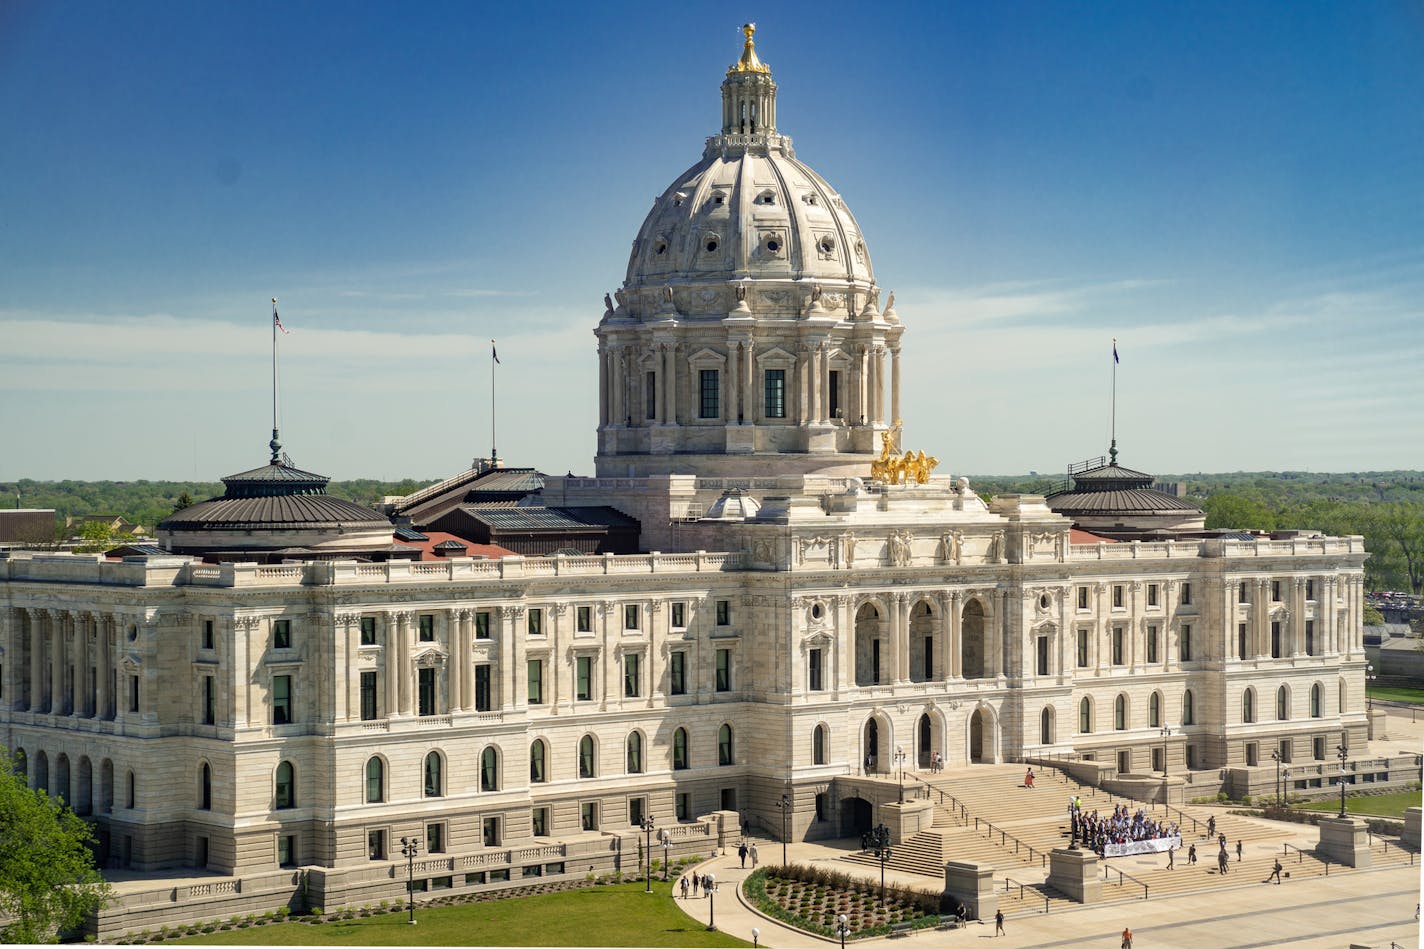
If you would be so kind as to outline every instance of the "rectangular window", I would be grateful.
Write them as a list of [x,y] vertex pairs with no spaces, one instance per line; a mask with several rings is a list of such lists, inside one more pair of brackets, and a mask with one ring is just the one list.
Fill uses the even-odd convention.
[[501,842],[501,829],[499,817],[494,816],[482,818],[482,838],[485,847],[498,847]]
[[365,646],[373,646],[377,644],[376,631],[376,618],[372,616],[364,616],[360,618],[360,645]]
[[626,654],[624,658],[624,697],[638,697],[640,693],[640,656],[636,654]]
[[715,621],[717,626],[726,626],[730,625],[730,600],[717,600],[715,604]]
[[1247,658],[1248,623],[1239,623],[1237,631],[1238,645],[1238,657],[1242,659]]
[[922,676],[924,680],[929,681],[934,679],[934,653],[933,651],[934,639],[932,635],[926,635],[923,639],[923,647],[922,654],[923,658],[922,671]]
[[786,389],[785,369],[770,369],[764,371],[764,397],[765,417],[770,418],[786,418],[786,413],[785,393]]
[[1305,596],[1306,600],[1311,601],[1316,600],[1314,580],[1307,578],[1305,586]]
[[549,836],[549,807],[537,807],[532,809],[531,816],[531,820],[532,836],[539,837]]
[[686,792],[678,792],[675,796],[675,815],[677,820],[682,821],[690,820],[691,810],[690,793]]
[[373,671],[362,671],[360,675],[360,719],[367,721],[374,720],[378,717],[377,706],[377,673]]
[[1089,588],[1085,586],[1077,586],[1077,609],[1086,611],[1089,607]]
[[645,375],[645,411],[646,419],[653,420],[657,418],[657,396],[656,381],[657,375],[655,371],[648,371]]
[[686,626],[685,618],[686,614],[686,604],[681,602],[671,604],[671,627],[674,629],[684,629]]
[[1159,584],[1152,583],[1147,585],[1147,605],[1150,607],[1155,607],[1159,605]]
[[526,614],[526,621],[527,635],[532,636],[539,636],[543,635],[543,626],[542,624],[543,612],[542,608],[530,608]]
[[1325,741],[1324,737],[1313,737],[1313,756],[1315,760],[1325,760]]
[[1281,761],[1285,763],[1290,763],[1291,759],[1292,745],[1291,739],[1287,739],[1280,740],[1278,747],[1278,755]]
[[290,620],[283,619],[274,621],[273,634],[273,648],[278,649],[286,649],[291,648],[292,643],[291,630],[291,624]]
[[203,621],[202,644],[202,649],[214,649],[214,621],[210,620]]
[[421,642],[433,642],[435,638],[435,618],[433,614],[420,614],[418,617],[418,640]]
[[384,829],[368,831],[368,859],[373,860],[381,860],[386,858],[386,833]]
[[819,691],[823,690],[822,679],[822,649],[816,648],[808,651],[808,688],[812,691]]
[[529,705],[540,705],[544,703],[543,692],[542,671],[543,663],[542,659],[530,659],[527,663],[527,699]]
[[1112,607],[1115,609],[1121,609],[1124,605],[1124,591],[1122,585],[1114,585],[1112,588]]
[[140,703],[139,698],[139,675],[131,675],[129,678],[129,696],[130,700],[129,707],[129,712],[138,712]]
[[491,613],[488,611],[477,611],[475,614],[475,639],[487,640],[491,638]]
[[1314,620],[1305,620],[1306,655],[1316,655],[1315,642]]
[[1245,752],[1246,766],[1250,767],[1254,767],[1258,765],[1259,753],[1259,744],[1256,742],[1248,742],[1245,746]]
[[626,604],[624,610],[624,629],[629,630],[636,630],[640,629],[640,610],[638,605],[634,604]]
[[1124,635],[1122,627],[1112,627],[1112,664],[1121,666],[1124,662]]
[[1040,636],[1036,638],[1037,660],[1036,668],[1037,670],[1037,675],[1044,676],[1049,675],[1049,638]]
[[1155,624],[1147,626],[1146,649],[1146,660],[1149,664],[1158,662],[1158,628]]
[[714,369],[710,370],[703,369],[699,374],[700,390],[699,409],[699,417],[705,419],[715,419],[720,417],[719,392],[719,371]]
[[488,712],[492,710],[492,680],[491,667],[488,663],[475,665],[475,709],[479,712]]
[[591,607],[587,606],[578,606],[576,609],[576,632],[592,632],[591,611]]
[[871,640],[871,684],[880,684],[880,641],[878,638]]
[[292,867],[296,865],[295,840],[294,835],[279,835],[277,850],[279,867]]
[[577,701],[591,701],[593,697],[592,690],[592,656],[577,656],[576,661],[576,673],[575,696]]
[[717,649],[715,655],[715,690],[719,692],[731,691],[731,654],[729,649]]
[[581,802],[580,807],[581,828],[585,831],[594,831],[598,830],[598,807],[597,802]]
[[842,417],[842,412],[840,400],[840,384],[841,372],[837,370],[828,370],[827,403],[826,409],[829,418],[838,419]]
[[215,725],[215,676],[204,676],[202,679],[203,725]]
[[442,853],[446,851],[445,832],[445,825],[441,823],[426,824],[426,852],[431,853]]
[[735,787],[722,788],[720,792],[721,806],[722,810],[737,811],[737,796]]
[[432,668],[419,668],[417,672],[418,676],[418,715],[423,716],[431,716],[436,714],[436,670]]
[[1188,624],[1182,624],[1179,642],[1180,650],[1180,661],[1185,662],[1192,661],[1192,627]]
[[272,678],[272,720],[274,725],[280,725],[290,723],[292,719],[291,677],[287,675],[279,675]]
[[686,655],[684,651],[679,650],[669,653],[669,692],[673,695],[681,695],[686,694]]
[[1089,664],[1089,631],[1085,629],[1079,629],[1077,632],[1076,652],[1077,668],[1086,668]]
[[1272,621],[1270,627],[1270,653],[1272,658],[1281,658],[1282,654],[1281,629],[1281,623],[1278,621]]
[[1191,592],[1191,582],[1184,582],[1182,585],[1181,599],[1180,601],[1182,605],[1191,605],[1192,601]]
[[1271,600],[1278,603],[1281,599],[1281,582],[1278,580],[1271,580]]
[[1248,588],[1248,584],[1244,581],[1239,584],[1238,591],[1238,603],[1245,604],[1249,602]]
[[630,825],[637,827],[641,825],[644,818],[646,806],[646,799],[641,797],[635,797],[628,800],[628,821]]

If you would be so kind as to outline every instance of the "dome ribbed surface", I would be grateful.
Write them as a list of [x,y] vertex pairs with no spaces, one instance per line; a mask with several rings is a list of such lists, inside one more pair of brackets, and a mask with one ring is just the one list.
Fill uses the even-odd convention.
[[1130,488],[1124,489],[1090,490],[1077,490],[1049,495],[1047,501],[1050,508],[1059,513],[1089,513],[1098,514],[1113,513],[1136,514],[1190,511],[1196,512],[1201,510],[1194,504],[1150,488]]
[[225,492],[223,496],[206,500],[174,513],[157,526],[162,530],[260,530],[267,529],[366,530],[391,527],[389,520],[377,512],[351,501],[330,496],[324,492],[330,478],[277,462],[224,477]]

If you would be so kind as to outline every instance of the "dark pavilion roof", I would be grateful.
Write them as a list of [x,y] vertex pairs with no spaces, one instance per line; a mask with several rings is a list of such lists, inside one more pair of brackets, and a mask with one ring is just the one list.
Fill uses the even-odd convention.
[[164,530],[360,529],[389,528],[390,522],[377,512],[350,501],[325,494],[330,478],[299,469],[280,461],[223,478],[225,493],[174,513],[158,526]]
[[1189,502],[1152,488],[1153,475],[1117,465],[1115,455],[1111,462],[1084,470],[1071,472],[1072,487],[1047,495],[1048,505],[1053,511],[1067,515],[1103,515],[1120,514],[1130,516],[1192,512],[1200,513],[1202,509]]

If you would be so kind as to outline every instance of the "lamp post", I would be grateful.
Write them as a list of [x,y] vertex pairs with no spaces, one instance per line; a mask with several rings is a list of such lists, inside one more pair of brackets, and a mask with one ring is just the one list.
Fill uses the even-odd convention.
[[1168,776],[1169,758],[1170,749],[1168,740],[1172,731],[1170,727],[1162,727],[1160,733],[1163,740],[1163,762],[1164,782]]
[[651,893],[651,836],[655,826],[654,820],[650,814],[644,818],[640,825],[645,834],[645,848],[644,846],[646,868],[645,873],[645,893]]
[[717,931],[715,924],[715,893],[717,889],[717,885],[714,873],[709,872],[703,876],[703,887],[709,901],[709,925],[706,927],[707,931]]
[[1347,773],[1346,768],[1346,764],[1349,752],[1347,747],[1342,744],[1337,747],[1337,756],[1340,760],[1340,772],[1339,776],[1340,792],[1340,809],[1339,818],[1343,819],[1347,817],[1346,804],[1345,778]]
[[846,914],[842,913],[837,917],[835,929],[836,933],[840,936],[841,944],[841,949],[845,949],[846,938],[850,930],[848,918]]
[[419,853],[420,839],[415,837],[401,837],[401,852],[406,858],[408,863],[408,877],[407,881],[409,924],[413,925],[417,923],[414,917],[413,884],[413,859]]
[[899,770],[899,781],[898,802],[903,804],[904,800],[903,793],[904,767],[904,762],[907,756],[902,746],[897,746],[894,758]]
[[1290,769],[1288,765],[1282,765],[1281,770],[1281,799],[1279,806],[1285,807],[1285,798],[1288,798],[1288,784],[1290,773]]
[[1370,684],[1378,678],[1373,672],[1373,668],[1372,664],[1367,664],[1366,669],[1366,678],[1367,713],[1372,712],[1372,696],[1370,692]]
[[885,865],[892,858],[891,839],[891,833],[888,827],[882,823],[869,832],[867,839],[871,849],[880,862],[881,870],[881,879],[880,896],[883,907],[885,900]]
[[1271,758],[1276,764],[1276,802],[1278,807],[1280,806],[1281,790],[1281,758],[1278,750],[1271,751]]
[[781,812],[782,826],[781,838],[783,853],[783,867],[787,866],[787,845],[789,834],[789,822],[793,804],[789,794],[784,793],[776,805]]
[[669,882],[670,856],[670,850],[671,844],[669,832],[665,829],[659,830],[659,837],[664,855],[664,882]]
[[759,928],[753,927],[751,931],[753,936],[753,943],[754,949],[758,949],[759,945]]

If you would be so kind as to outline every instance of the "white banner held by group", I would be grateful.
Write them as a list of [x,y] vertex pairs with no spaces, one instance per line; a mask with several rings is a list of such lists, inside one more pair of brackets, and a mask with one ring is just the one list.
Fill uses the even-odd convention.
[[1181,849],[1182,843],[1180,836],[1162,838],[1155,838],[1129,842],[1121,844],[1109,843],[1104,846],[1104,857],[1113,857],[1139,854],[1164,852],[1173,848]]

